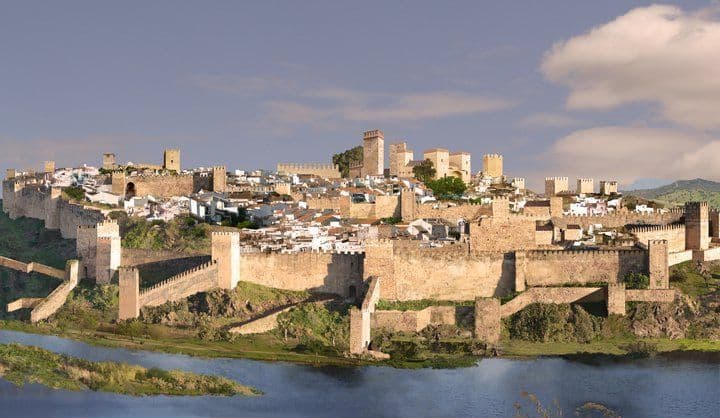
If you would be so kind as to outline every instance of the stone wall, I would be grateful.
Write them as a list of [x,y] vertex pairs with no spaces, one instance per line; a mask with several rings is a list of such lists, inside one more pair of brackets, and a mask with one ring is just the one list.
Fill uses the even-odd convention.
[[561,250],[550,250],[528,251],[523,254],[516,253],[516,283],[521,287],[523,282],[526,286],[546,286],[566,284],[582,284],[594,282],[616,283],[622,282],[627,274],[631,272],[640,272],[644,273],[648,271],[648,259],[646,250],[581,250],[577,251]]
[[307,290],[320,293],[330,293],[342,296],[349,296],[351,286],[358,290],[362,283],[364,254],[341,254],[329,252],[302,252],[289,254],[267,253],[244,253],[240,255],[240,280],[275,288],[290,290]]
[[626,292],[626,301],[654,302],[663,303],[670,303],[674,301],[675,295],[675,290],[671,289],[628,289]]
[[169,301],[173,301],[185,298],[191,295],[218,287],[218,266],[216,262],[212,261],[172,277],[149,288],[139,292],[139,303],[140,307],[147,306],[157,306]]
[[31,312],[30,318],[31,322],[37,322],[46,319],[63,306],[69,294],[78,284],[78,274],[79,262],[76,260],[71,260],[67,262],[65,273],[65,280],[45,298],[35,306]]
[[375,307],[380,297],[381,287],[379,278],[373,277],[368,282],[368,289],[363,299],[360,309],[353,307],[350,310],[350,342],[349,351],[353,354],[363,354],[368,349],[371,338],[371,317],[375,311]]
[[210,255],[197,252],[192,252],[188,253],[169,250],[153,250],[129,248],[123,248],[122,255],[122,266],[136,266],[156,263],[175,260],[180,260],[190,258],[206,258],[203,262],[209,261]]
[[412,333],[421,331],[430,325],[456,325],[455,306],[431,306],[421,310],[409,311],[387,310],[376,310],[372,316],[371,325],[371,329],[384,329],[395,332],[399,332]]
[[588,229],[590,225],[600,224],[607,228],[619,228],[628,225],[640,224],[655,225],[665,225],[679,222],[683,218],[684,212],[680,209],[671,210],[665,213],[654,213],[648,214],[631,212],[624,209],[604,216],[585,216],[577,215],[557,217],[552,218],[553,224],[565,229],[568,225],[579,225],[584,229]]
[[664,240],[668,241],[669,252],[678,252],[685,251],[686,247],[685,237],[686,235],[685,225],[681,224],[674,224],[670,225],[633,226],[627,229],[637,237],[639,242],[646,245],[651,240]]
[[689,261],[693,259],[693,250],[688,250],[686,251],[674,253],[670,253],[668,257],[668,265],[671,266],[682,263],[682,262]]
[[476,254],[483,252],[508,252],[520,250],[537,249],[538,245],[536,241],[536,222],[533,218],[512,216],[504,219],[488,218],[482,218],[475,222],[470,224],[470,240],[472,252]]

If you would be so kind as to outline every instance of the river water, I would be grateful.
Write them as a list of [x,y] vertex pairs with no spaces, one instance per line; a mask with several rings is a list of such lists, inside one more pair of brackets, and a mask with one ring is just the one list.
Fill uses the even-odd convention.
[[314,367],[288,363],[230,359],[202,359],[189,356],[97,347],[61,338],[0,330],[0,343],[15,342],[43,347],[52,351],[98,361],[110,360],[168,369],[181,369],[201,373],[223,375],[262,390],[266,394],[259,397],[136,397],[86,391],[77,392],[54,390],[33,383],[19,388],[0,378],[0,416],[27,417],[197,417],[201,416],[224,417],[327,416],[400,417],[514,416],[513,404],[522,399],[521,392],[528,391],[538,396],[543,403],[559,402],[566,416],[573,416],[575,408],[588,401],[603,403],[624,417],[720,417],[720,363],[659,357],[628,362],[601,361],[590,364],[558,358],[544,358],[529,360],[501,359],[483,359],[474,367],[445,370],[405,370],[386,367],[360,367],[356,368]]

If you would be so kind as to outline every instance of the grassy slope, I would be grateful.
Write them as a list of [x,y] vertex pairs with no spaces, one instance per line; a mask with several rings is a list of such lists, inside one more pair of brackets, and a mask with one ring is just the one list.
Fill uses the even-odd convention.
[[711,207],[720,208],[720,183],[701,179],[695,179],[691,180],[682,180],[666,185],[651,189],[634,190],[625,192],[626,196],[636,196],[641,198],[655,201],[663,204],[666,206],[674,206],[681,205],[688,201],[708,201]]
[[220,395],[227,396],[260,394],[255,390],[223,377],[201,375],[180,371],[168,371],[157,369],[147,369],[142,367],[112,362],[94,362],[58,354],[36,347],[32,347],[15,344],[0,344],[0,376],[20,387],[27,382],[39,383],[52,388],[71,390],[80,390],[84,389],[133,395]]

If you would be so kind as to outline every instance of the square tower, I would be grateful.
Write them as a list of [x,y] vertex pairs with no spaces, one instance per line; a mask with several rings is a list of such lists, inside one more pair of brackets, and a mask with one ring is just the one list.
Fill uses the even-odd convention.
[[379,176],[384,175],[384,135],[382,131],[378,129],[364,132],[363,137],[363,162],[362,175]]
[[213,192],[226,192],[227,179],[226,166],[216,166],[212,168],[213,178]]
[[450,165],[453,170],[455,170],[461,174],[460,177],[465,183],[469,183],[472,179],[471,162],[471,154],[467,152],[454,152],[449,155],[450,161]]
[[434,149],[426,150],[423,154],[424,160],[429,160],[433,163],[433,167],[436,171],[434,179],[437,179],[445,177],[449,174],[450,160],[449,150],[440,148],[436,148]]
[[600,192],[602,195],[606,195],[617,194],[618,192],[618,182],[616,181],[610,181],[604,180],[606,181],[600,181]]
[[709,210],[707,202],[686,202],[684,208],[686,239],[686,249],[693,250],[704,250],[709,248],[710,241],[709,220]]
[[560,193],[569,191],[569,181],[568,177],[546,177],[545,182],[545,195],[548,197],[554,196]]
[[107,170],[111,170],[117,167],[116,162],[116,157],[114,153],[104,153],[103,156],[102,164],[102,168]]
[[407,149],[407,142],[393,143],[389,147],[390,169],[390,176],[406,177],[408,172],[408,165],[413,159],[413,151]]
[[7,169],[6,170],[6,180],[10,180],[15,178],[17,174],[15,169],[9,168]]
[[47,174],[51,174],[55,172],[55,165],[56,167],[55,161],[45,161],[44,164],[44,170],[43,172]]
[[525,178],[520,178],[516,177],[511,180],[511,185],[515,188],[522,190],[526,189],[525,188]]
[[180,159],[180,149],[165,149],[164,152],[163,167],[164,169],[173,171],[180,172],[181,168]]
[[503,156],[499,154],[485,154],[483,157],[483,168],[482,172],[483,176],[488,177],[496,178],[497,177],[502,177],[503,173]]
[[594,180],[591,178],[578,178],[577,181],[576,194],[580,195],[581,194],[592,194],[594,191]]

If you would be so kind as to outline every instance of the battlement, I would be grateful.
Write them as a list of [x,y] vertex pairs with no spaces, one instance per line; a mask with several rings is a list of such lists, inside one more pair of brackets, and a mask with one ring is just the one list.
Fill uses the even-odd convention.
[[240,234],[239,232],[229,231],[214,231],[210,234],[213,236],[239,236]]
[[382,131],[378,129],[374,129],[376,130],[371,130],[363,132],[363,138],[365,139],[384,138],[384,135]]
[[593,183],[594,181],[594,179],[590,178],[579,178],[576,180],[580,183]]
[[633,233],[644,232],[667,231],[677,230],[681,229],[685,229],[685,225],[681,224],[670,224],[668,225],[629,225],[628,230]]
[[471,156],[471,153],[463,151],[456,151],[450,153],[450,156]]
[[160,288],[168,286],[185,279],[194,274],[205,270],[209,268],[217,265],[217,261],[212,260],[176,275],[157,283],[154,285],[141,291],[140,292],[140,296],[144,296],[151,292],[156,290]]
[[213,171],[218,170],[226,171],[226,166],[224,165],[217,165],[219,166],[214,166],[212,167]]
[[650,245],[668,245],[668,240],[660,239],[651,239],[653,240],[649,240],[648,243]]
[[97,229],[97,225],[79,225],[76,227],[80,230],[93,230]]
[[277,167],[277,171],[281,171],[302,170],[306,169],[317,170],[337,170],[339,166],[329,163],[278,163]]
[[643,254],[647,252],[642,249],[601,249],[597,250],[587,249],[580,250],[548,249],[546,250],[529,250],[524,252],[527,257],[532,258],[555,256],[600,256],[612,254]]
[[503,156],[500,154],[495,153],[492,153],[488,154],[484,154],[483,157],[485,159],[503,159]]
[[685,208],[688,209],[693,209],[708,208],[708,202],[704,201],[700,202],[695,201],[697,202],[686,202],[685,204]]
[[569,178],[567,177],[547,177],[546,176],[545,181],[569,181]]

